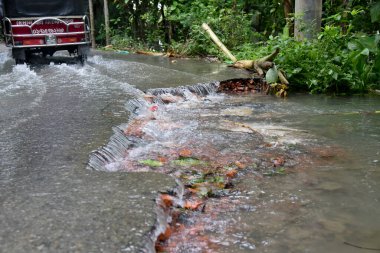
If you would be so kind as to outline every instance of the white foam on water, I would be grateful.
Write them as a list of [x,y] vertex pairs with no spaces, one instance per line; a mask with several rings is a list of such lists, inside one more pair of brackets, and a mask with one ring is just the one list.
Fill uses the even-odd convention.
[[4,63],[11,59],[9,53],[10,52],[0,52],[0,65],[6,64]]
[[41,80],[34,71],[29,68],[26,64],[22,65],[18,65],[14,66],[12,72],[1,76],[0,89],[0,94],[5,93],[12,94],[18,91],[23,91],[30,92],[35,89],[41,89],[42,85],[41,84]]
[[277,125],[265,123],[245,123],[250,127],[256,131],[262,134],[267,141],[271,142],[275,142],[279,144],[296,144],[303,143],[307,140],[311,140],[311,135],[307,134],[305,131],[293,128],[291,128],[281,125]]
[[106,60],[103,60],[105,59],[101,56],[99,55],[96,55],[88,57],[88,62],[100,65],[106,65]]
[[[12,114],[17,114],[23,111],[32,109],[39,106],[46,92],[46,85],[41,77],[36,72],[32,70],[26,65],[15,65],[10,73],[1,75],[0,90],[0,105],[4,108],[11,106],[8,110],[2,111],[9,114],[2,115],[3,119],[8,121],[0,133],[4,133],[9,130],[16,128],[21,124],[37,116],[32,114],[25,114],[23,118],[19,117],[15,119]],[[11,103],[8,101],[14,101]]]
[[[126,94],[133,96],[140,96],[144,93],[142,91],[137,89],[132,85],[128,83],[109,76],[105,73],[100,72],[98,68],[87,64],[83,66],[79,65],[71,65],[64,64],[60,65],[55,65],[51,67],[55,69],[55,79],[59,82],[66,86],[79,85],[85,89],[89,92],[100,92],[108,93],[108,89],[119,89]],[[93,57],[99,64],[103,64],[107,65],[101,57],[95,56]],[[96,87],[94,90],[94,85]]]

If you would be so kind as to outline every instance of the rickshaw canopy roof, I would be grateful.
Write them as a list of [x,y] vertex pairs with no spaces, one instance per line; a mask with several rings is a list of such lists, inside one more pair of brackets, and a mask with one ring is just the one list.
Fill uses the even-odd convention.
[[3,15],[10,18],[36,17],[57,16],[66,16],[83,15],[86,13],[88,5],[88,0],[0,0],[0,15],[3,10]]

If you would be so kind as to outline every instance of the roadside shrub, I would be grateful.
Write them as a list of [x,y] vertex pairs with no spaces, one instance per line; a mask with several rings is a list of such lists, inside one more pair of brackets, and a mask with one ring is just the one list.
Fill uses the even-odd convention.
[[379,48],[380,34],[372,36],[364,35],[347,36],[349,35],[342,35],[340,28],[333,26],[325,26],[323,30],[315,41],[297,41],[292,38],[272,37],[265,43],[255,44],[246,44],[241,47],[242,51],[236,54],[239,59],[256,59],[268,54],[278,47],[282,50],[279,55],[275,60],[278,67],[286,72],[288,79],[291,84],[291,89],[296,90],[308,91],[312,93],[328,93],[341,94],[357,92],[362,93],[366,92],[370,89],[375,89],[379,88],[380,83],[380,52]]
[[[219,52],[214,44],[210,40],[201,27],[202,23],[208,23],[220,39],[228,48],[233,49],[245,41],[252,41],[256,35],[252,30],[252,15],[239,11],[240,8],[234,9],[228,8],[219,1],[210,1],[208,2],[197,0],[188,2],[175,2],[168,8],[168,16],[173,26],[177,27],[177,34],[174,40],[178,43],[182,43],[183,47],[181,51],[183,51],[190,55],[218,55]],[[185,8],[188,11],[184,12]]]

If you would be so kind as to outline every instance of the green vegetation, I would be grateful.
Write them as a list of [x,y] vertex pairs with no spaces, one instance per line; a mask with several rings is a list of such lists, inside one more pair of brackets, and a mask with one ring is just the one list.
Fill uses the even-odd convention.
[[278,47],[282,50],[280,54],[276,59],[277,67],[285,71],[292,89],[308,91],[315,93],[361,93],[365,92],[369,89],[379,89],[380,85],[380,53],[379,46],[380,34],[370,35],[359,34],[343,35],[340,30],[340,27],[332,26],[325,26],[323,30],[317,39],[313,41],[297,41],[292,38],[285,38],[281,36],[271,37],[264,45],[254,48],[249,45],[243,45],[244,49],[237,53],[237,57],[241,59],[253,59],[258,58],[270,53],[274,48]]
[[[208,23],[217,35],[239,60],[248,59],[256,59],[268,54],[278,47],[282,50],[275,61],[278,68],[284,70],[290,83],[290,89],[316,93],[348,94],[353,93],[365,93],[372,89],[380,89],[380,55],[379,48],[380,34],[380,1],[368,0],[339,0],[323,1],[322,30],[314,39],[298,41],[293,38],[293,22],[300,17],[293,16],[295,2],[291,0],[196,0],[192,1],[180,0],[115,0],[110,3],[112,45],[114,49],[129,50],[138,49],[173,52],[181,55],[202,56],[214,55],[225,61],[227,60],[201,29],[202,22]],[[97,19],[97,24],[100,28],[97,36],[98,42],[104,43],[105,37],[101,19]],[[102,13],[101,3],[95,3],[97,15]]]
[[172,161],[172,164],[175,166],[185,167],[202,166],[206,166],[207,164],[207,162],[199,160],[195,158],[184,158],[186,157],[182,158]]
[[149,159],[145,160],[139,161],[140,164],[151,167],[162,167],[163,165],[163,163],[159,161]]
[[264,176],[271,176],[286,175],[287,173],[285,169],[286,168],[277,168],[279,169],[274,169],[268,172],[263,173]]

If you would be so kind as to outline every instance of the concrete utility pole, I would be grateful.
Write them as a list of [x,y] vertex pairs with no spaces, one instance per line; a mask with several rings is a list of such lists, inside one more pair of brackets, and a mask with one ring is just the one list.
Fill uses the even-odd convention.
[[315,38],[320,30],[321,26],[322,8],[322,0],[295,0],[295,18],[296,16],[295,25],[295,38],[301,40],[305,38],[308,39]]

